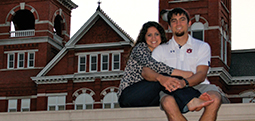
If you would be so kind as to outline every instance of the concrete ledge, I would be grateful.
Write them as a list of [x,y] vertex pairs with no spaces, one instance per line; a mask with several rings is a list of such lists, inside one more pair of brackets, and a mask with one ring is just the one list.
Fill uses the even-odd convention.
[[[147,107],[145,108],[129,108],[109,109],[105,109],[83,110],[76,110],[54,111],[42,111],[26,112],[4,113],[0,113],[0,121],[167,121],[167,119],[163,111],[160,110],[159,107]],[[218,114],[218,118],[217,121],[255,121],[255,104],[251,103],[247,104],[223,104],[220,109]],[[202,113],[202,111],[198,112],[190,112],[186,114],[185,115],[189,121],[198,121],[198,120]]]

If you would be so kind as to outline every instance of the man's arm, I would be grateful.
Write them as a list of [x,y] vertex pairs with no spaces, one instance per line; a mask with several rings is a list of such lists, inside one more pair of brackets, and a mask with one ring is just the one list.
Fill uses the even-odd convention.
[[143,67],[142,75],[146,80],[151,81],[159,81],[161,85],[165,87],[167,91],[168,90],[170,92],[175,90],[179,88],[183,88],[185,86],[185,82],[182,80],[176,79],[178,78],[173,78],[168,76],[164,76],[160,74],[157,73],[151,69],[147,67]]
[[209,67],[205,65],[199,65],[201,66],[197,66],[196,71],[196,73],[192,76],[188,78],[185,79],[189,82],[189,86],[194,86],[199,84],[204,81],[207,75],[207,74]]

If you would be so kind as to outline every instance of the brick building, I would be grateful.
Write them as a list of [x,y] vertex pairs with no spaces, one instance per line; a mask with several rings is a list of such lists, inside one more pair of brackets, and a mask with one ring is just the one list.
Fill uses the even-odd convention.
[[[192,24],[189,30],[192,36],[208,43],[211,47],[212,52],[210,73],[208,75],[210,82],[219,86],[222,90],[229,98],[232,103],[236,103],[253,101],[253,97],[255,96],[253,88],[253,82],[255,79],[255,74],[253,71],[253,65],[248,66],[240,66],[248,62],[252,62],[254,59],[246,55],[254,55],[255,53],[250,51],[238,51],[242,55],[233,54],[231,50],[231,0],[159,0],[159,11],[166,9],[171,9],[175,7],[180,7],[184,8],[189,11]],[[167,22],[163,21],[159,16],[159,21],[164,27],[168,33],[168,37],[171,37],[171,32],[168,28]],[[241,55],[247,58],[241,59]],[[241,75],[239,71],[243,71]],[[231,57],[235,57],[232,59]]]
[[[99,6],[95,12],[85,24],[70,38],[70,26],[71,10],[78,6],[70,0],[11,0],[13,1],[0,0],[1,11],[0,30],[0,112],[34,111],[57,110],[73,110],[103,108],[117,108],[118,106],[116,93],[118,89],[119,82],[124,70],[127,55],[131,46],[133,45],[133,39],[107,16]],[[245,100],[250,100],[250,95],[253,91],[250,84],[254,79],[233,78],[229,72],[231,68],[231,0],[163,0],[159,0],[159,11],[163,9],[170,9],[174,7],[182,7],[190,11],[192,24],[190,31],[191,35],[209,43],[212,49],[212,67],[208,76],[209,80],[220,87],[230,98],[231,102],[245,102]],[[159,16],[159,22],[164,26],[170,38],[171,33],[168,29],[167,24]]]

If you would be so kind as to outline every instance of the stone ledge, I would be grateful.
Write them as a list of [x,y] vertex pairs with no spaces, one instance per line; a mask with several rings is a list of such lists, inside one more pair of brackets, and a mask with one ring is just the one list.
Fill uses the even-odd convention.
[[[83,110],[76,110],[54,111],[40,111],[26,112],[4,113],[0,113],[0,121],[167,121],[167,119],[163,111],[160,110],[159,107],[147,107],[145,108],[129,108],[109,109],[105,109]],[[217,121],[255,121],[255,104],[251,103],[247,103],[245,104],[223,104],[220,109],[218,114],[218,118]],[[200,112],[190,112],[184,115],[186,116],[189,121],[198,121],[198,120],[202,113],[202,111],[198,111]]]

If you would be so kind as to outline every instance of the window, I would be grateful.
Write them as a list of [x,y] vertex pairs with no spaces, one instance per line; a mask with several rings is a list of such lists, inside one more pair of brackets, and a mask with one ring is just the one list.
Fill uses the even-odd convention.
[[75,110],[82,110],[89,109],[93,109],[93,105],[94,101],[91,95],[84,93],[82,94],[81,94],[76,98],[75,103]]
[[224,54],[224,61],[227,65],[227,41],[228,40],[224,39],[225,41],[224,45],[225,45],[224,49],[225,47]]
[[35,54],[33,53],[28,53],[28,66],[26,67],[31,68],[33,68],[34,67],[35,57],[34,58]]
[[198,30],[196,31],[192,31],[192,34],[194,38],[201,40],[203,40],[203,31],[202,30]]
[[112,59],[113,57],[112,61],[113,59],[112,64],[112,70],[119,70],[120,68],[120,54],[119,53],[117,54],[112,54]]
[[18,68],[24,68],[24,60],[25,62],[24,58],[25,54],[23,53],[19,53],[18,56]]
[[9,53],[8,56],[8,66],[7,64],[8,68],[9,69],[13,69],[14,67],[14,63],[15,57],[13,53]]
[[118,100],[116,92],[111,92],[106,95],[105,96],[103,100],[103,107],[104,109],[109,108],[119,108],[120,107],[118,103]]
[[30,111],[30,99],[22,99],[21,102],[21,110],[22,112],[29,111]]
[[191,34],[194,38],[204,41],[204,25],[200,22],[194,22],[196,23],[192,24],[191,29]]
[[79,65],[78,67],[80,68],[78,68],[80,73],[81,72],[86,72],[86,55],[82,56],[79,56],[79,63],[78,61]]
[[101,71],[108,71],[109,65],[109,55],[107,54],[102,54],[101,57]]
[[48,97],[48,111],[63,110],[65,110],[65,96],[50,96],[52,97]]
[[17,112],[17,99],[11,99],[13,100],[9,100],[8,103],[8,112]]
[[96,72],[97,70],[97,55],[90,55],[90,72]]

